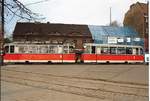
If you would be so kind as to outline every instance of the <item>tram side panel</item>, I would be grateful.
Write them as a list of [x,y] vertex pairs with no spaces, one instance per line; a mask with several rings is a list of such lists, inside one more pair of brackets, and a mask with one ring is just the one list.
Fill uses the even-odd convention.
[[5,63],[10,62],[46,62],[59,63],[63,63],[61,62],[66,63],[75,63],[76,56],[74,55],[76,54],[71,53],[73,54],[15,54],[17,53],[13,54],[7,54],[9,53],[5,54],[4,58],[4,62],[7,62]]
[[84,63],[96,63],[97,59],[96,61],[96,54],[90,54],[84,53],[86,54],[82,54],[81,59]]
[[110,55],[106,54],[108,55],[98,54],[97,55],[97,63],[122,63],[126,61],[127,57],[124,55],[114,55],[108,54]]
[[63,63],[75,63],[76,57],[77,56],[73,53],[69,53],[71,54],[64,54],[62,55],[62,59]]
[[4,62],[49,62],[58,63],[62,62],[62,54],[5,54],[4,58]]
[[104,63],[108,62],[113,63],[122,63],[129,62],[127,63],[138,62],[143,62],[144,61],[144,57],[141,55],[107,55],[97,54],[97,63]]
[[127,58],[128,63],[133,63],[138,62],[143,63],[144,61],[144,56],[142,55],[128,55]]

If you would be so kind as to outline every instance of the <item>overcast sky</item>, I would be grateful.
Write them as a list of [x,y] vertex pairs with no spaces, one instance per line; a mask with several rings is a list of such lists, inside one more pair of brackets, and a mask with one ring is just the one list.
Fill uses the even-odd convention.
[[48,22],[55,23],[59,23],[76,24],[81,24],[100,25],[108,25],[110,21],[110,6],[112,10],[112,21],[115,20],[122,24],[123,22],[124,16],[131,4],[136,3],[137,1],[146,3],[147,0],[18,0],[21,2],[26,5],[27,4],[39,1],[46,1],[41,3],[35,4],[28,6],[27,7],[33,11],[33,12],[42,14],[42,15],[47,18],[43,21],[45,22],[50,21]]

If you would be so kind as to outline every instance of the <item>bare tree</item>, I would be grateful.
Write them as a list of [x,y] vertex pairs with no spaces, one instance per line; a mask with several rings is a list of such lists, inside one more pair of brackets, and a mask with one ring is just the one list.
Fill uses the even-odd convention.
[[118,27],[122,25],[117,21],[115,20],[111,22],[110,26]]
[[[0,61],[1,65],[3,65],[3,61],[4,45],[5,42],[4,38],[4,34],[5,32],[4,27],[6,26],[3,26],[7,23],[11,22],[14,18],[20,20],[35,21],[43,20],[44,18],[40,15],[37,13],[32,12],[30,9],[29,9],[23,4],[19,1],[17,0],[0,0],[0,12],[1,16],[0,23],[1,21],[0,26]],[[39,2],[34,2],[37,3],[43,2],[41,1]]]
[[[5,21],[8,20],[7,18],[9,18],[9,22],[10,21],[14,18],[17,17],[17,18],[26,20],[31,21],[41,20],[45,18],[44,17],[40,17],[42,16],[37,13],[32,12],[30,9],[29,9],[23,4],[19,1],[17,0],[6,0],[4,1],[5,13]],[[1,1],[0,1],[1,4],[3,2]]]

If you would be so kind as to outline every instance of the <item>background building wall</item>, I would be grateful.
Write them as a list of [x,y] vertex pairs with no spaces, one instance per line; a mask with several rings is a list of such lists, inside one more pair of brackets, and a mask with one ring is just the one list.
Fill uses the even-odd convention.
[[149,38],[148,38],[149,36],[148,29],[149,31],[148,26],[149,21],[148,23],[149,16],[148,18],[148,8],[149,4],[141,3],[138,2],[130,6],[130,8],[125,15],[123,24],[125,25],[123,26],[129,26],[133,28],[138,32],[140,37],[144,39],[144,47],[146,52],[148,52],[148,42]]

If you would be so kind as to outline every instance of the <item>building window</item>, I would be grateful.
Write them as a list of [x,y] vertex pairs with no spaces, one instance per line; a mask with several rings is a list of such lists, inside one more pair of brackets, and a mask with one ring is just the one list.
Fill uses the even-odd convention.
[[148,17],[145,17],[145,22],[148,23]]
[[146,33],[148,33],[148,28],[144,29],[146,30]]
[[83,40],[83,43],[86,43],[87,41],[88,40]]

